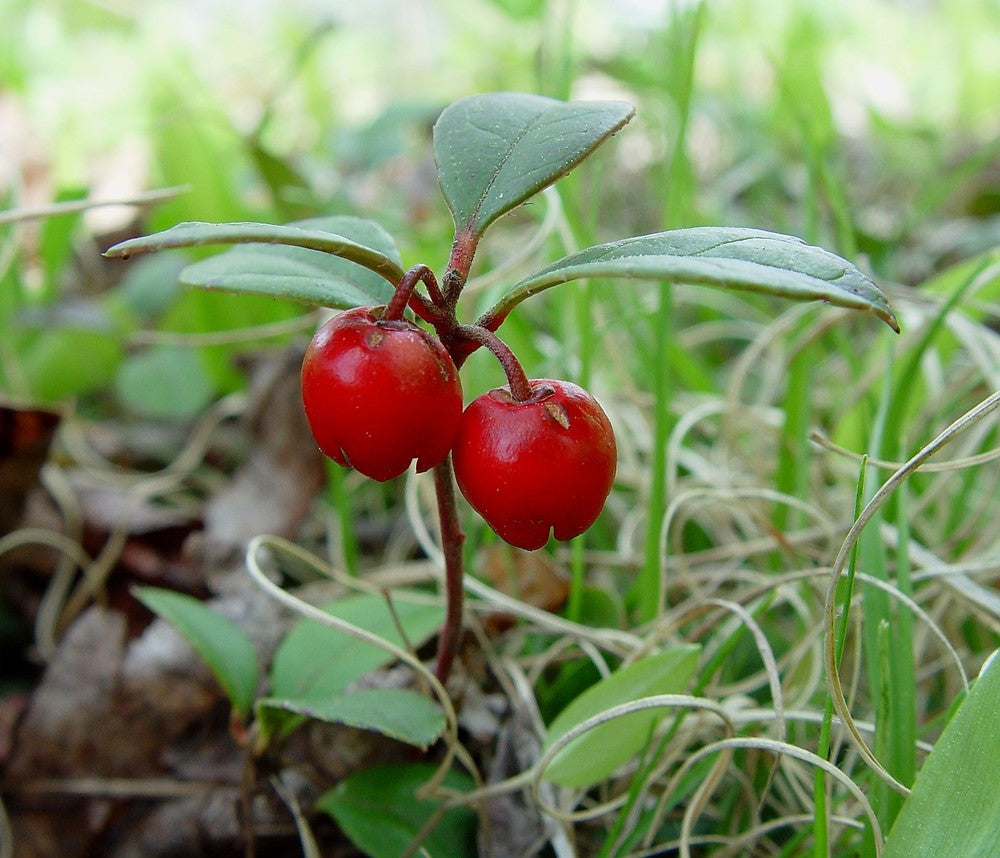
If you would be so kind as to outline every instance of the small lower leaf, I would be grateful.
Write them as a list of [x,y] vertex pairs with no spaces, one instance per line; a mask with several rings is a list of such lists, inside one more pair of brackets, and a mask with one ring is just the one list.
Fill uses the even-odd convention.
[[196,598],[170,590],[151,587],[137,587],[134,591],[137,598],[152,611],[175,627],[207,664],[225,691],[237,713],[245,720],[249,715],[258,680],[259,671],[256,653],[248,636],[234,622],[209,608]]
[[923,765],[886,841],[884,858],[912,858],[916,856],[959,856],[963,858],[995,858],[1000,847],[1000,683],[1000,655],[996,651],[987,662],[965,700],[952,717]]
[[63,328],[51,328],[40,333],[38,337],[26,338],[23,344],[18,342],[14,331],[5,327],[2,336],[10,339],[14,353],[18,355],[26,389],[32,399],[41,403],[59,403],[105,388],[110,382],[124,355],[121,343],[105,331],[91,331]]
[[162,315],[176,298],[180,290],[178,277],[184,265],[184,255],[180,252],[174,254],[169,252],[144,259],[129,267],[120,283],[114,290],[116,297],[127,310],[131,316],[145,323],[152,323]]
[[[430,779],[437,769],[433,764],[404,764],[378,765],[352,775],[321,796],[316,805],[317,809],[330,815],[358,848],[372,858],[398,858],[437,810],[439,802],[416,799],[416,790]],[[475,843],[476,815],[467,808],[454,808],[444,813],[417,853],[432,858],[465,858],[476,853]],[[467,792],[475,788],[472,778],[452,770],[445,777],[442,785],[451,790]]]
[[[271,692],[275,697],[293,700],[324,699],[340,693],[350,684],[372,670],[392,660],[392,655],[376,646],[359,640],[313,620],[301,620],[281,643],[274,657],[271,670]],[[420,646],[441,626],[444,614],[442,606],[407,600],[411,593],[398,589],[393,595],[392,610],[383,596],[365,593],[345,597],[323,606],[328,613],[400,646]]]
[[195,417],[208,406],[216,392],[212,381],[198,352],[191,349],[172,345],[160,345],[138,354],[128,356],[119,368],[115,382],[117,394],[126,405],[141,415],[155,419],[187,419]]
[[[639,660],[617,671],[589,688],[573,701],[555,718],[547,731],[544,748],[550,747],[573,727],[589,718],[620,704],[655,694],[682,693],[696,670],[701,648],[695,644],[675,647]],[[586,787],[603,780],[641,749],[647,740],[650,727],[664,717],[664,711],[655,709],[631,713],[599,726],[578,737],[562,748],[544,772],[543,778],[565,786]]]
[[279,712],[376,731],[395,739],[424,749],[440,737],[445,727],[445,718],[439,705],[426,697],[406,689],[375,689],[361,690],[317,700],[299,700],[267,698],[258,701],[256,708],[257,716],[264,726],[266,732],[271,732],[269,722]]

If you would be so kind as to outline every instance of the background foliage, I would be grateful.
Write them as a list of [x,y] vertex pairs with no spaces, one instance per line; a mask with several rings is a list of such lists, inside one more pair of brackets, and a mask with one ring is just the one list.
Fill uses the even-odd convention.
[[[513,610],[515,629],[479,639],[491,669],[470,673],[511,712],[534,713],[534,738],[552,743],[547,727],[586,689],[606,708],[625,702],[595,683],[602,675],[649,655],[646,648],[702,646],[690,693],[725,709],[736,739],[783,743],[832,761],[866,793],[883,834],[890,831],[903,799],[876,777],[837,724],[823,674],[827,589],[853,519],[893,471],[1000,387],[1000,110],[1000,8],[994,0],[954,3],[826,2],[674,4],[636,1],[452,0],[335,4],[296,0],[242,4],[238,22],[223,3],[9,0],[0,14],[0,259],[0,386],[7,399],[67,407],[65,441],[53,457],[66,472],[126,476],[129,496],[197,515],[232,477],[253,438],[185,465],[184,442],[195,427],[216,425],[249,388],[248,362],[300,349],[318,319],[295,304],[179,290],[175,279],[185,263],[211,258],[211,249],[152,256],[123,269],[98,253],[119,239],[189,221],[287,221],[356,213],[391,232],[405,267],[420,261],[439,269],[449,253],[452,221],[435,184],[429,129],[444,105],[469,93],[511,89],[563,98],[622,98],[638,107],[633,123],[555,188],[491,227],[471,275],[466,311],[471,320],[526,274],[584,246],[679,226],[746,226],[789,233],[845,256],[873,275],[889,296],[903,329],[899,337],[866,316],[689,285],[595,280],[557,288],[517,309],[501,330],[531,375],[573,378],[594,390],[615,423],[621,450],[620,477],[605,514],[585,538],[529,562],[503,551],[470,513],[465,520],[479,614]],[[997,416],[983,413],[928,467],[892,492],[846,555],[835,636],[850,709],[884,769],[908,787],[998,638]],[[560,794],[562,811],[613,801],[592,819],[531,829],[551,849],[612,856],[701,837],[704,851],[754,849],[756,854],[876,854],[874,828],[859,798],[833,776],[751,747],[719,747],[718,756],[695,760],[695,751],[726,736],[718,721],[669,718],[636,759],[595,791]],[[429,497],[419,480],[378,488],[333,470],[323,497],[294,535],[345,571],[377,574],[435,552],[422,515]],[[31,691],[55,649],[58,610],[25,616],[11,593],[0,621],[12,655],[4,686]],[[542,617],[515,586],[513,606],[491,588],[552,563],[570,582]],[[325,797],[326,810],[346,828],[373,797],[364,779]],[[122,199],[160,188],[182,188],[139,208],[47,209],[53,201]],[[73,429],[128,439],[122,461],[83,456]],[[463,373],[467,399],[502,381],[488,354],[475,353]],[[977,759],[950,744],[938,799]],[[933,786],[919,800],[953,822],[962,809],[936,800]],[[111,549],[103,560],[111,593],[124,565]],[[981,694],[960,728],[990,720]],[[477,750],[491,760],[500,726]],[[369,539],[365,526],[388,519],[394,523]],[[423,823],[420,815],[399,825],[411,837]],[[146,484],[163,467],[177,482]],[[74,603],[49,590],[48,606]]]

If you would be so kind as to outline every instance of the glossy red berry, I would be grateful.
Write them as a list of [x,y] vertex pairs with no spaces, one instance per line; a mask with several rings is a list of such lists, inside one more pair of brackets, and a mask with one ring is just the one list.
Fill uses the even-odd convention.
[[427,332],[407,320],[381,320],[378,309],[356,308],[337,315],[321,327],[307,349],[302,368],[302,396],[308,422],[321,451],[333,460],[382,482],[403,474],[415,458],[419,472],[441,463],[451,449],[462,414],[462,393],[457,368],[440,342]]
[[611,424],[597,401],[579,386],[565,381],[539,379],[529,382],[534,395],[524,402],[517,402],[506,388],[493,389],[474,400],[464,413],[453,452],[456,479],[464,496],[501,538],[514,545],[528,550],[543,547],[552,529],[557,539],[567,540],[585,531],[596,520],[612,487],[616,471],[617,449]]

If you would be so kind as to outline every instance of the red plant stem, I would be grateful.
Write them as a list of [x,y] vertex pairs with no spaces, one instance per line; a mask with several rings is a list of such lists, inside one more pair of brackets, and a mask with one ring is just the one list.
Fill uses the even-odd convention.
[[[444,298],[433,273],[425,264],[418,264],[407,271],[401,279],[392,298],[383,312],[382,319],[388,321],[400,320],[408,304],[423,319],[432,324],[441,321],[441,309],[444,305]],[[426,284],[431,300],[430,304],[414,289],[421,280]]]
[[403,313],[416,286],[420,282],[421,266],[415,266],[404,274],[396,288],[395,293],[383,312],[382,319],[386,321],[396,321],[402,318]]
[[447,300],[452,306],[456,303],[469,275],[471,265],[477,248],[479,236],[471,228],[467,227],[456,232],[451,252],[443,279],[445,288],[444,293]]
[[435,674],[443,685],[447,680],[455,657],[462,625],[463,601],[463,567],[462,548],[464,537],[458,517],[451,454],[442,463],[433,469],[445,566],[446,615],[439,637]]
[[441,314],[436,307],[429,303],[418,292],[414,291],[410,294],[409,305],[420,318],[432,325],[437,325],[441,319]]
[[445,300],[433,271],[425,265],[420,265],[421,270],[421,279],[427,288],[430,297],[433,304],[436,308],[443,308],[445,304]]
[[[454,662],[461,635],[463,615],[463,550],[464,537],[458,515],[452,459],[451,453],[433,470],[445,571],[446,614],[439,636],[435,673],[441,684],[446,683]],[[455,308],[467,278],[478,240],[474,232],[460,229],[456,236],[440,288],[432,272],[425,266],[419,266],[419,278],[425,282],[433,305],[434,318],[421,317],[431,323],[458,366],[463,361],[457,346],[464,340],[457,335],[461,328],[456,317]],[[501,346],[509,355],[523,379],[525,375],[510,350],[501,342]],[[402,281],[394,299],[399,296]],[[407,295],[413,294],[411,286]]]
[[478,325],[462,325],[457,330],[459,336],[472,340],[484,346],[492,352],[497,358],[503,368],[508,381],[510,392],[515,401],[522,402],[530,398],[533,392],[523,368],[511,350],[493,331]]

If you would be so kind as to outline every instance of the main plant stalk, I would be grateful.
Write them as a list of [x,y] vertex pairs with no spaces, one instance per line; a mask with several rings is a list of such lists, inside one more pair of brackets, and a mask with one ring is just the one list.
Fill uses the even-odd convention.
[[438,679],[444,684],[450,673],[461,635],[463,607],[463,562],[462,549],[464,537],[458,517],[451,454],[444,461],[433,469],[445,570],[446,616],[440,633],[435,672]]

